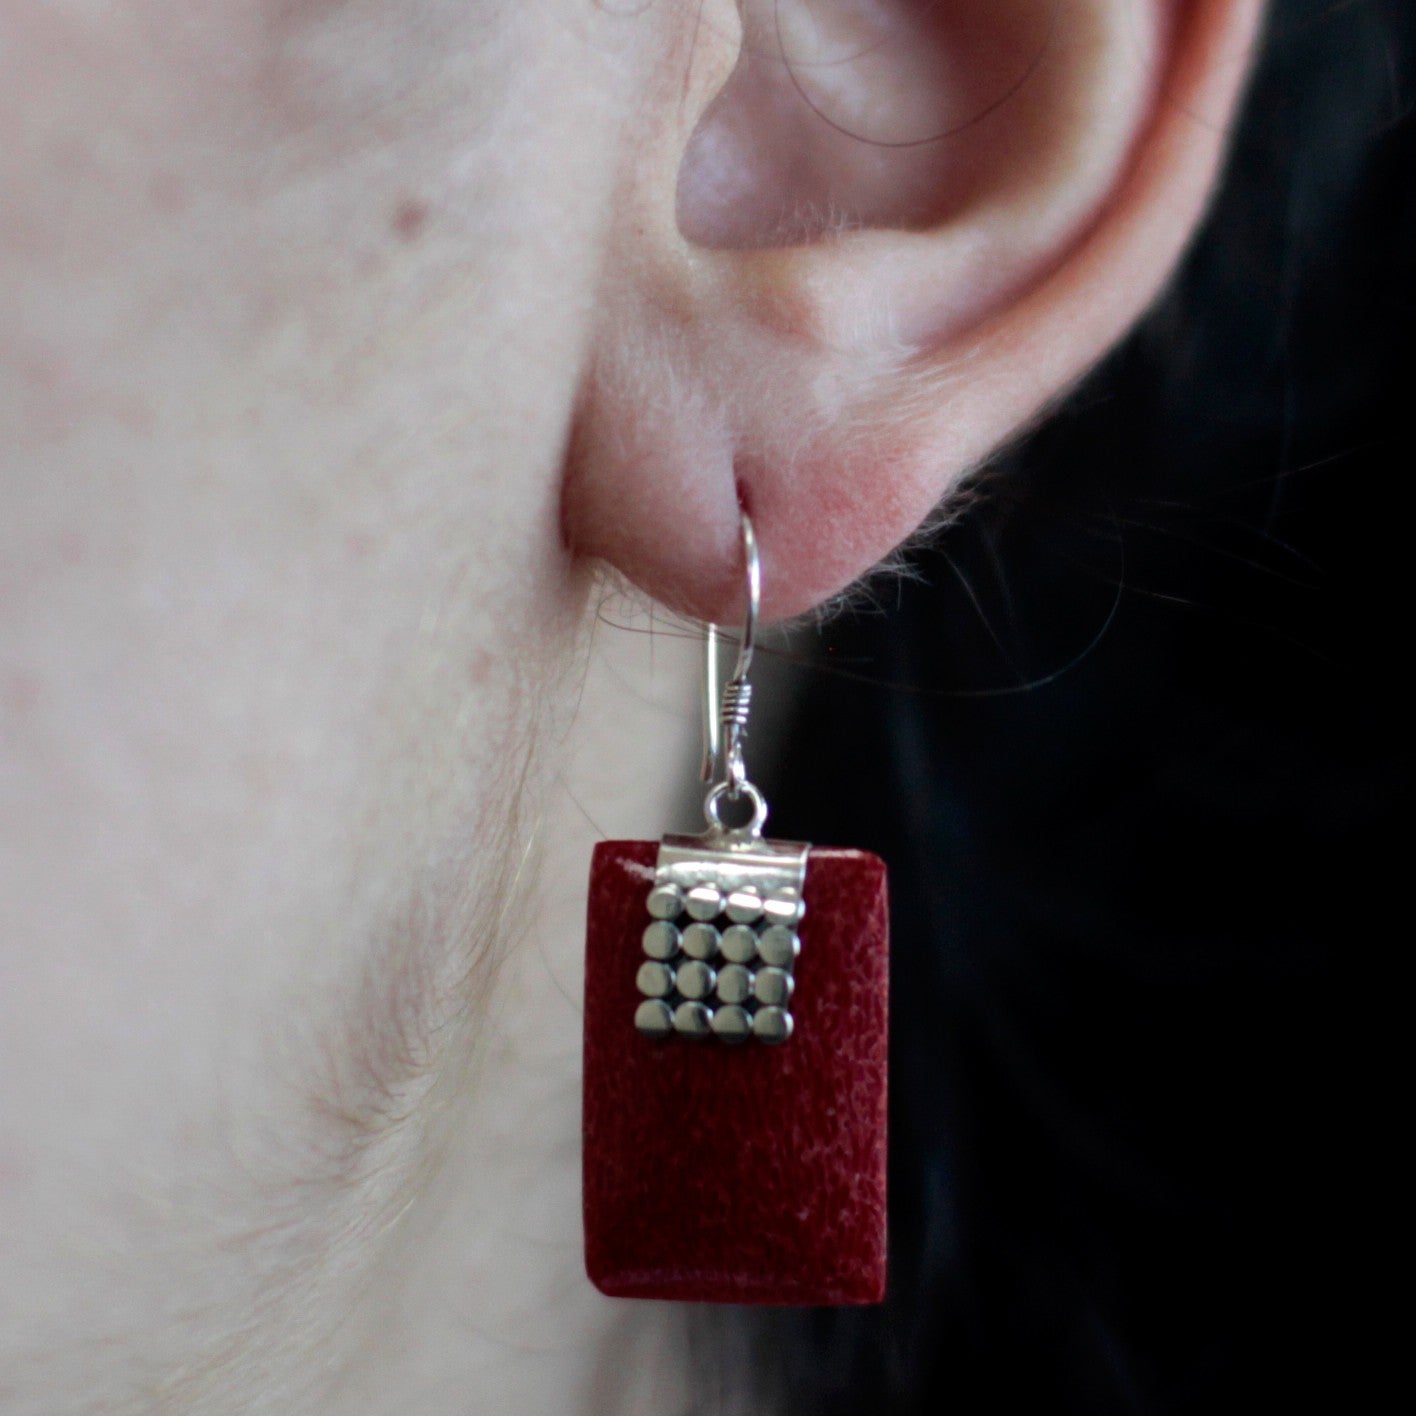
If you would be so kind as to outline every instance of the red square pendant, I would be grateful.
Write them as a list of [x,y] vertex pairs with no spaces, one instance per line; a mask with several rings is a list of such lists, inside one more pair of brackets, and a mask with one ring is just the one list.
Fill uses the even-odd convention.
[[636,1010],[646,1002],[639,985],[659,843],[603,842],[595,849],[590,882],[584,1029],[583,1191],[587,1273],[600,1291],[613,1296],[789,1305],[837,1305],[879,1302],[885,1292],[888,930],[885,866],[877,857],[860,851],[813,847],[807,859],[786,1041],[725,1043],[721,1037],[648,1036],[636,1026]]

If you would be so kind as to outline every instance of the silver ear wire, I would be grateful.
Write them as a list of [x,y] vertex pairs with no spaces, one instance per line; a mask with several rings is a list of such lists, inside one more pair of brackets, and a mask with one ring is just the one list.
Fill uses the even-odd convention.
[[712,784],[704,805],[710,826],[722,830],[718,807],[723,800],[738,801],[745,795],[753,804],[753,820],[748,829],[758,835],[766,815],[766,802],[746,774],[742,749],[751,705],[751,684],[747,681],[754,653],[761,598],[761,567],[755,532],[749,515],[741,513],[741,540],[745,578],[744,615],[734,666],[726,684],[721,680],[720,645],[725,636],[717,624],[706,625],[704,668],[704,751],[701,779]]

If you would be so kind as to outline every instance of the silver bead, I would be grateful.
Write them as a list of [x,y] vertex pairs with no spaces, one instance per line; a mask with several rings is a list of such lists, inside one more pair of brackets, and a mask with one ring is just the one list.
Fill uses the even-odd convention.
[[717,997],[725,1003],[735,1005],[745,1003],[753,994],[753,975],[745,968],[738,964],[729,964],[719,971],[717,981]]
[[648,913],[656,919],[669,920],[676,918],[684,909],[684,900],[683,893],[677,885],[670,883],[654,886],[649,895],[647,902]]
[[752,1018],[745,1009],[737,1006],[725,1006],[716,1009],[712,1015],[710,1025],[714,1034],[722,1040],[735,1043],[746,1040],[752,1033]]
[[729,961],[739,964],[748,964],[756,958],[758,947],[758,937],[754,930],[744,925],[733,925],[723,931],[720,941],[720,947],[723,954]]
[[804,912],[804,904],[800,897],[789,891],[775,891],[763,904],[764,917],[770,925],[779,925],[794,927],[800,920]]
[[709,884],[702,884],[692,888],[685,897],[684,908],[692,919],[702,921],[711,920],[722,912],[724,902],[722,892],[716,887]]
[[658,960],[671,960],[680,948],[680,930],[667,920],[656,920],[645,928],[643,935],[643,950],[650,958]]
[[636,1028],[642,1033],[657,1037],[666,1036],[674,1031],[674,1017],[669,1005],[660,999],[654,998],[641,1002],[635,1012],[634,1020]]
[[657,961],[645,961],[639,968],[636,981],[639,992],[649,998],[663,998],[673,990],[675,978],[674,971],[665,964]]
[[715,970],[700,960],[691,960],[679,965],[676,981],[678,990],[686,999],[697,1000],[705,998],[712,993],[717,977]]
[[709,1035],[711,1023],[711,1015],[709,1009],[699,1002],[689,1001],[678,1004],[673,1014],[673,1027],[678,1033],[689,1036],[702,1037]]
[[760,1007],[753,1016],[753,1033],[760,1040],[769,1043],[783,1043],[791,1036],[793,1026],[793,1016],[784,1009],[776,1006]]
[[790,1001],[794,983],[792,975],[781,969],[768,967],[759,970],[755,976],[753,990],[756,997],[760,1003],[771,1006],[784,1006]]
[[757,948],[764,962],[776,968],[789,968],[800,951],[800,939],[792,929],[784,925],[773,925],[764,930],[758,939]]
[[746,925],[755,923],[763,914],[763,901],[755,891],[744,890],[734,892],[728,896],[725,907],[725,912],[729,919],[735,923]]
[[717,954],[719,946],[719,932],[714,925],[702,922],[697,922],[687,926],[682,932],[681,945],[684,953],[696,960],[710,960]]

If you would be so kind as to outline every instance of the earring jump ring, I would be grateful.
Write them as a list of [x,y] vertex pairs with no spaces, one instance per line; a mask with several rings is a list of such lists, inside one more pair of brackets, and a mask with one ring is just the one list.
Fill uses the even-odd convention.
[[[716,832],[745,833],[753,837],[759,837],[768,815],[768,805],[762,791],[749,781],[744,780],[736,791],[729,781],[718,782],[709,792],[704,802],[704,815],[709,826]],[[722,803],[726,800],[736,801],[745,796],[752,805],[752,818],[742,826],[735,828],[727,826],[722,819]]]

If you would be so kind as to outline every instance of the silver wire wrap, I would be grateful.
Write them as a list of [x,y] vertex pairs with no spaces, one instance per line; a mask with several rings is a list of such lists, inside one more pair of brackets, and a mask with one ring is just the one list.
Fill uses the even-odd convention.
[[739,797],[747,783],[742,746],[750,710],[752,687],[749,682],[733,680],[724,688],[721,714],[722,736],[727,746],[725,756],[725,775],[731,797]]

